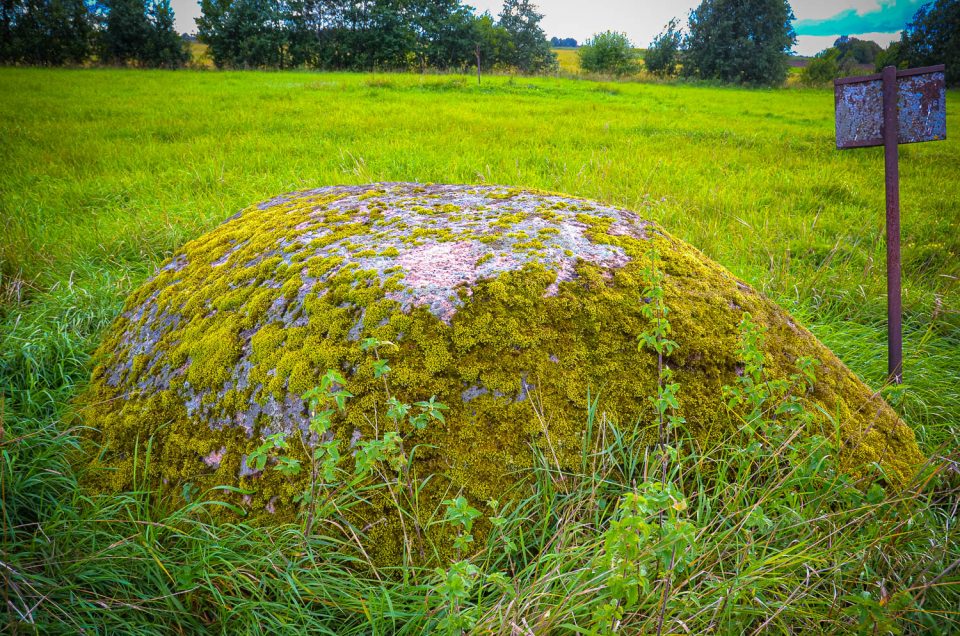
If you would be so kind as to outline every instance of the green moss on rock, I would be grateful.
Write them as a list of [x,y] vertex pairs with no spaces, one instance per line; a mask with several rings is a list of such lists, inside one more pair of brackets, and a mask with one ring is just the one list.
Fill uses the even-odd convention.
[[[588,387],[601,396],[601,408],[625,421],[653,418],[647,396],[655,394],[655,357],[637,350],[636,338],[647,326],[641,312],[644,268],[652,247],[658,252],[677,350],[669,361],[681,386],[679,399],[690,430],[704,442],[730,433],[734,426],[723,407],[721,386],[734,383],[738,370],[738,323],[746,311],[767,330],[767,370],[774,378],[795,374],[797,357],[810,356],[822,362],[811,401],[837,416],[846,439],[842,460],[851,468],[877,461],[891,482],[907,481],[922,459],[911,431],[894,412],[795,320],[704,255],[633,212],[561,195],[493,187],[378,184],[369,186],[324,188],[287,195],[247,208],[215,230],[187,244],[132,296],[98,350],[92,380],[81,402],[86,423],[98,430],[105,451],[96,459],[90,485],[103,491],[132,487],[136,444],[153,436],[152,475],[177,493],[187,481],[202,488],[229,483],[255,492],[239,501],[256,515],[292,519],[302,483],[269,470],[261,474],[246,468],[245,458],[270,432],[304,430],[307,416],[301,396],[328,368],[343,372],[355,397],[335,425],[345,449],[353,438],[374,436],[371,414],[384,401],[383,386],[360,342],[369,336],[399,345],[390,355],[390,386],[400,400],[413,401],[434,395],[449,407],[446,426],[433,425],[415,435],[417,473],[440,475],[476,501],[500,497],[532,459],[531,444],[547,447],[563,466],[579,466]],[[369,537],[382,559],[399,553],[396,526],[388,522],[375,524]],[[378,519],[375,503],[365,514]]]

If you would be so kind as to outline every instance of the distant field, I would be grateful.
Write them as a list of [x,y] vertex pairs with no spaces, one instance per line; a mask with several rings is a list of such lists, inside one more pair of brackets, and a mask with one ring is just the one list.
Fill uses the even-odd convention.
[[562,71],[574,74],[579,73],[580,69],[578,51],[576,48],[554,48],[553,51],[557,56],[560,68]]
[[196,67],[205,68],[213,68],[214,66],[212,58],[208,55],[208,46],[203,43],[194,41],[189,43],[191,58],[191,64]]

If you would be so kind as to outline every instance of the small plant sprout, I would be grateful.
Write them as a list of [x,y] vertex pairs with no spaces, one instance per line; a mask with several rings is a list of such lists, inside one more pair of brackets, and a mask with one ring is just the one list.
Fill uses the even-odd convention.
[[410,423],[419,431],[426,427],[429,420],[434,420],[444,424],[446,423],[442,411],[448,409],[447,406],[436,401],[436,396],[431,396],[430,400],[417,402],[414,405],[422,411],[410,419]]
[[332,424],[334,413],[345,411],[346,401],[353,395],[345,389],[346,381],[341,374],[333,370],[329,370],[321,377],[319,386],[310,389],[302,396],[308,403],[309,422],[308,428],[312,444],[312,450],[304,443],[310,459],[310,481],[306,490],[294,500],[307,506],[305,533],[311,535],[314,521],[316,517],[318,492],[336,481],[337,467],[341,459],[338,441],[333,437]]
[[512,536],[508,531],[508,521],[501,510],[500,502],[496,500],[492,499],[487,502],[489,507],[493,510],[494,514],[488,518],[496,537],[496,542],[508,557],[512,569],[514,567],[513,560],[513,555],[517,552],[518,547]]
[[[664,579],[664,599],[662,603],[659,624],[663,622],[663,614],[672,574],[684,571],[694,558],[695,529],[692,523],[680,516],[688,510],[686,501],[675,485],[656,482],[645,482],[635,491],[624,494],[620,499],[603,537],[602,549],[594,571],[605,580],[608,600],[597,607],[594,613],[594,623],[602,633],[616,633],[626,611],[635,607],[650,592],[654,580]],[[666,572],[659,571],[662,563],[670,563]]]
[[755,323],[751,315],[745,312],[739,324],[740,342],[738,352],[744,366],[734,385],[722,387],[727,407],[741,421],[741,429],[749,436],[755,436],[771,445],[779,445],[793,430],[807,426],[812,420],[812,415],[803,407],[800,397],[813,391],[819,361],[809,357],[801,357],[796,360],[797,372],[784,379],[773,379],[766,377],[763,349],[766,329]]
[[475,621],[473,617],[461,611],[462,604],[468,599],[481,574],[479,569],[468,560],[461,560],[451,564],[447,569],[437,567],[434,572],[438,580],[434,587],[442,600],[445,612],[441,618],[439,626],[441,630],[449,634],[460,634],[474,627]]
[[458,556],[468,548],[473,541],[472,528],[474,520],[481,515],[480,511],[470,505],[466,498],[461,495],[443,502],[446,507],[445,521],[457,527],[457,536],[454,542],[454,546],[457,551]]
[[286,440],[286,433],[281,431],[272,434],[265,438],[262,444],[259,446],[247,456],[247,465],[254,470],[261,472],[265,470],[268,460],[273,457],[272,452],[287,450],[289,446]]
[[457,560],[446,569],[436,568],[435,573],[438,580],[435,588],[443,601],[445,612],[440,624],[448,633],[459,634],[466,629],[471,629],[474,624],[473,618],[461,611],[463,601],[467,599],[481,574],[480,570],[468,559],[460,558],[473,541],[472,528],[475,519],[482,515],[480,511],[470,505],[466,497],[459,496],[442,502],[446,509],[443,522],[451,524],[456,528],[457,534],[453,544],[457,554]]
[[658,424],[658,443],[661,461],[661,480],[665,482],[667,478],[670,430],[686,422],[679,414],[679,403],[676,396],[679,387],[678,383],[671,382],[673,375],[672,370],[664,362],[677,348],[678,344],[669,338],[671,326],[668,318],[670,311],[665,301],[664,281],[665,275],[659,266],[659,254],[653,248],[649,255],[649,265],[641,271],[647,282],[642,292],[645,301],[641,308],[641,314],[653,324],[638,336],[638,350],[647,349],[657,354],[657,396],[649,398],[654,408]]

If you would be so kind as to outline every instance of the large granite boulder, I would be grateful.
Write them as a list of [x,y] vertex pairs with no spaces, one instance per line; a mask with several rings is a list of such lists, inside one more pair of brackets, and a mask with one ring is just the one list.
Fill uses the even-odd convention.
[[[352,443],[385,431],[383,379],[374,377],[373,356],[360,345],[368,337],[398,345],[382,352],[390,360],[390,393],[408,402],[434,396],[449,407],[445,420],[409,434],[409,447],[418,443],[417,472],[442,475],[452,492],[461,490],[477,503],[502,494],[533,461],[533,444],[561,466],[580,466],[588,388],[622,424],[653,421],[649,396],[656,393],[656,356],[637,349],[637,336],[650,326],[642,315],[644,276],[652,247],[658,252],[677,350],[667,360],[680,385],[679,402],[689,430],[704,441],[736,430],[721,393],[741,372],[738,325],[745,311],[766,329],[766,367],[772,378],[795,374],[797,357],[812,356],[821,362],[815,388],[805,399],[836,415],[846,440],[842,454],[847,465],[881,464],[890,482],[906,481],[922,459],[912,432],[893,411],[794,319],[701,253],[636,213],[569,196],[491,186],[376,184],[367,186],[327,187],[285,195],[243,210],[216,229],[185,245],[131,296],[100,347],[92,380],[81,400],[83,417],[105,447],[90,480],[101,491],[131,487],[138,444],[152,438],[151,474],[177,494],[187,482],[201,488],[227,483],[254,492],[235,500],[256,515],[290,518],[305,478],[252,469],[245,457],[271,432],[305,430],[307,417],[303,396],[328,368],[342,372],[354,397],[334,423],[344,456]],[[393,531],[387,522],[369,531],[387,544]]]

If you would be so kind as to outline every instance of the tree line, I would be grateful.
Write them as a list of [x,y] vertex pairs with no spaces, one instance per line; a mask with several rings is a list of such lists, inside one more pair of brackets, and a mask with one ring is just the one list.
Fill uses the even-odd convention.
[[[677,18],[672,19],[642,55],[646,71],[661,76],[683,76],[734,83],[775,85],[784,82],[788,71],[788,56],[796,40],[791,23],[795,17],[787,0],[703,0],[689,15],[684,29]],[[587,71],[621,76],[633,74],[640,70],[640,54],[624,33],[609,31],[597,34],[585,42],[578,51],[582,68]]]
[[189,60],[189,54],[182,39],[175,31],[173,11],[168,0],[0,0],[0,63],[48,66],[77,65],[94,59],[105,64],[135,64],[146,67],[181,67]]
[[[647,71],[665,77],[679,75],[703,79],[746,84],[779,85],[785,81],[788,71],[788,56],[797,39],[791,25],[794,15],[787,0],[703,0],[689,15],[685,29],[676,18],[670,21],[645,52],[644,63]],[[947,84],[960,84],[960,0],[935,0],[921,6],[901,33],[900,38],[884,50],[874,42],[846,36],[839,37],[831,47],[818,54],[800,77],[805,82],[815,84],[860,71],[860,65],[873,65],[878,70],[888,65],[904,68],[946,63]],[[591,60],[610,60],[611,72],[633,72],[634,66],[625,53],[631,45],[622,34],[599,34],[581,49],[581,55]]]
[[[578,46],[574,38],[546,38],[539,22],[543,17],[531,0],[506,0],[497,19],[456,0],[200,0],[202,15],[197,21],[200,40],[206,44],[217,68],[311,68],[327,70],[420,70],[424,69],[509,68],[531,73],[554,70],[557,62],[550,46]],[[192,59],[188,43],[176,33],[170,0],[0,0],[0,64],[71,65],[90,63],[176,68]],[[791,24],[794,17],[788,0],[702,0],[683,25],[672,19],[644,53],[645,69],[659,76],[679,75],[727,82],[776,85],[786,80],[788,55],[796,40]],[[960,0],[936,0],[920,7],[897,41],[884,51],[874,43],[844,36],[815,58],[803,75],[804,82],[819,83],[854,71],[862,64],[913,66],[946,63],[949,84],[960,83]],[[627,76],[639,70],[639,55],[624,33],[608,32],[595,35],[578,50],[584,70]]]
[[[209,55],[218,68],[311,68],[329,70],[361,70],[462,69],[479,64],[482,69],[511,68],[530,73],[549,71],[556,67],[556,59],[540,25],[543,16],[531,0],[506,0],[497,19],[487,13],[480,15],[459,0],[200,0],[201,15],[197,22],[199,40],[208,45]],[[179,67],[191,60],[188,45],[174,30],[174,15],[169,0],[0,0],[0,63],[57,66],[94,62],[149,67]]]

